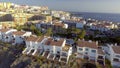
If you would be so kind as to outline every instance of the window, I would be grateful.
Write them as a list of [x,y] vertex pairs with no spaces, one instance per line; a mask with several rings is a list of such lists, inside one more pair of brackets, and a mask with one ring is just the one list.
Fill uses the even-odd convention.
[[5,38],[8,39],[8,37]]
[[36,48],[34,46],[31,47]]
[[57,51],[58,54],[61,52]]
[[30,47],[30,45],[27,46]]
[[12,37],[14,37],[13,35]]
[[86,55],[89,53],[85,52]]
[[120,58],[120,55],[116,55],[116,57]]
[[98,56],[99,59],[103,59],[103,56]]
[[91,52],[96,53],[96,50],[91,50]]
[[88,51],[90,49],[86,48],[85,47],[85,51]]
[[46,50],[49,51],[49,49]]
[[113,58],[113,61],[119,62],[119,59],[117,58]]
[[84,49],[80,48],[78,49],[81,51]]

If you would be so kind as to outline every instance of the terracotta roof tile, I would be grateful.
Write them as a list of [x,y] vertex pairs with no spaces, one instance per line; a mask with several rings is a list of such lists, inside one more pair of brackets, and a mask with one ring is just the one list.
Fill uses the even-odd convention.
[[100,54],[105,55],[105,54],[102,49],[98,49],[98,54]]
[[61,27],[65,25],[62,23],[54,23],[55,26],[61,26]]
[[64,51],[68,51],[70,49],[70,45],[65,44],[65,46],[61,49]]
[[58,46],[62,46],[62,45],[64,41],[64,39],[54,40],[53,38],[49,38],[45,43],[45,45]]
[[13,32],[13,35],[23,35],[27,32],[19,31],[15,31],[17,32]]
[[37,37],[29,36],[31,37],[27,37],[26,40],[27,41],[39,42],[40,42],[45,38],[43,37]]
[[98,47],[99,46],[95,43],[97,42],[91,42],[93,41],[89,42],[90,41],[79,40],[78,42],[77,40],[77,45],[80,47],[87,47],[97,49]]
[[0,32],[6,32],[10,30],[11,29],[0,29]]
[[118,54],[120,54],[120,46],[112,46],[113,51]]

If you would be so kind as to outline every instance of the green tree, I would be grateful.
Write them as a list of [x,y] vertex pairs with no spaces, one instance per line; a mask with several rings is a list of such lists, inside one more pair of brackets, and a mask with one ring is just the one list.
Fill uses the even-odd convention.
[[120,37],[116,37],[115,39],[114,37],[114,41],[117,43],[120,43]]
[[19,31],[23,30],[22,29],[22,26],[18,26],[16,29]]
[[78,35],[79,40],[80,39],[83,39],[85,37],[86,31],[83,29]]
[[105,59],[105,63],[107,68],[112,68],[111,62],[107,59]]
[[43,34],[38,30],[40,29],[35,29],[34,31],[37,36],[41,36]]
[[46,36],[51,36],[52,34],[52,28],[48,28],[46,32]]
[[73,31],[71,30],[73,29],[69,28],[66,30],[68,35],[69,34]]
[[34,31],[35,29],[36,31],[36,28],[33,24],[32,26],[31,24],[30,29],[33,33]]
[[76,28],[72,28],[72,32],[76,34],[80,33],[80,29]]

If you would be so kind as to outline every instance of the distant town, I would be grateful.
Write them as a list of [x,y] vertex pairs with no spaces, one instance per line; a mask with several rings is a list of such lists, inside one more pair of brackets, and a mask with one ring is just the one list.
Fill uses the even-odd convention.
[[120,23],[116,23],[108,21],[103,21],[92,19],[91,18],[85,19],[82,17],[77,17],[72,14],[73,13],[62,11],[52,10],[50,9],[46,6],[36,6],[20,5],[8,2],[0,2],[0,68],[120,68]]

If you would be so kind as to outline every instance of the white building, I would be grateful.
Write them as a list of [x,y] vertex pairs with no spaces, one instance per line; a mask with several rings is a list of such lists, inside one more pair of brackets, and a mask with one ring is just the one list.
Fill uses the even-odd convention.
[[64,47],[66,42],[66,40],[65,39],[57,38],[53,39],[55,38],[48,38],[45,43],[44,48],[45,51],[50,51],[50,53],[56,54],[60,54],[61,50],[62,52],[62,47]]
[[120,67],[120,46],[116,46],[115,44],[115,46],[111,45],[108,45],[105,47],[104,48],[106,55],[106,59],[107,57],[110,61],[112,65],[113,66]]
[[96,62],[97,60],[97,54],[98,56],[97,50],[98,52],[97,48],[98,50],[98,44],[95,42],[89,41],[79,40],[77,43],[77,54],[78,52],[77,57],[84,59],[91,60]]
[[115,29],[119,27],[115,24],[111,23],[98,22],[94,22],[96,23],[91,23],[91,26],[90,24],[86,24],[90,26],[90,29],[94,30],[98,30],[104,32],[102,31],[107,31],[111,29]]
[[72,47],[69,45],[65,44],[65,45],[62,49],[60,57],[60,61],[63,62],[68,62],[69,58],[72,53]]
[[18,31],[15,29],[0,29],[0,40],[4,42],[11,42],[11,40],[12,36],[11,38],[12,32]]
[[54,60],[59,60],[60,58],[60,52],[62,51],[62,47],[64,47],[66,42],[66,40],[65,39],[55,38],[48,38],[44,44],[44,49],[45,53],[44,51],[43,56],[49,59]]
[[98,49],[98,50],[97,62],[100,64],[105,65],[105,54],[103,49]]
[[30,32],[21,31],[17,31],[12,33],[12,37],[13,43],[12,42],[13,45],[18,44],[25,44],[25,38],[30,36],[32,33]]
[[44,48],[42,44],[43,44],[46,38],[42,37],[37,37],[29,36],[31,37],[27,37],[25,43],[26,41],[26,46],[25,50],[21,53],[25,54],[34,55],[38,55],[42,53],[43,52],[43,48]]
[[77,23],[76,24],[76,28],[83,28],[86,23],[86,21],[81,21]]
[[111,29],[104,26],[106,25],[100,24],[96,24],[98,25],[94,25],[90,26],[90,29],[94,30],[98,30],[102,32],[110,30]]

